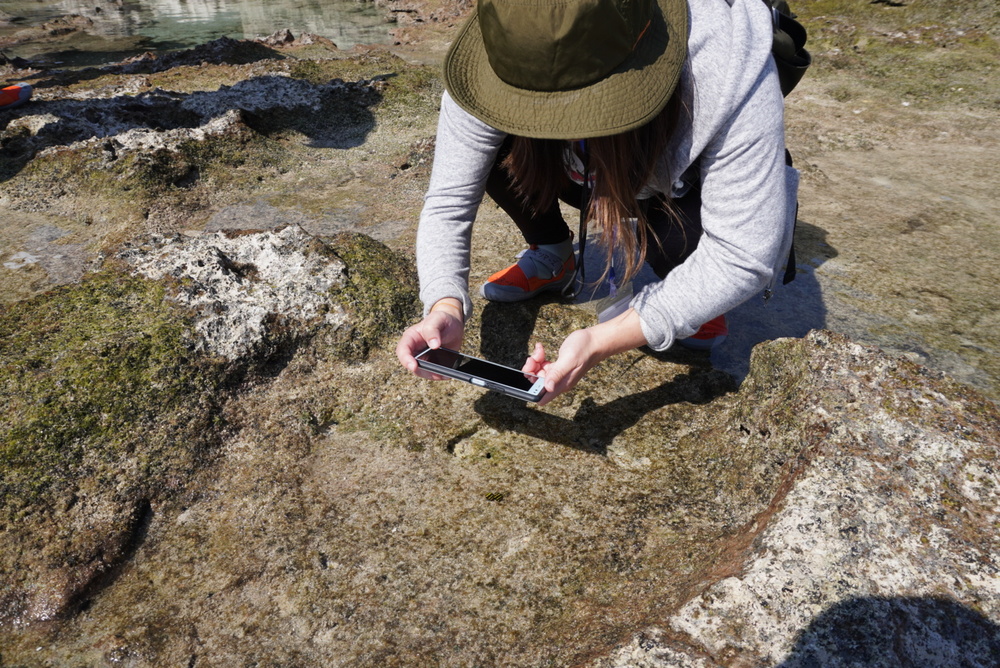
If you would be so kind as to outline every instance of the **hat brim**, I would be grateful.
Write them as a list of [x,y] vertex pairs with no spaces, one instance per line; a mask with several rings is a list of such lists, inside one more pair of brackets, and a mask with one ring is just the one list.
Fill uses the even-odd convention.
[[652,120],[665,106],[677,85],[686,55],[688,23],[687,0],[659,0],[650,25],[628,58],[608,75],[591,85],[564,91],[536,91],[515,87],[501,80],[491,68],[485,49],[476,10],[470,17],[451,46],[445,61],[444,74],[445,84],[451,96],[462,108],[489,125],[506,133],[535,138],[578,139],[617,134],[642,126]]

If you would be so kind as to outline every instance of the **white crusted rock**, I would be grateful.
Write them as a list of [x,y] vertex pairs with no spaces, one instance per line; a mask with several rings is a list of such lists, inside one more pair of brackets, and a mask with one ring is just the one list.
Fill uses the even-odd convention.
[[180,236],[156,240],[149,248],[132,248],[120,254],[137,273],[152,279],[174,278],[178,287],[173,299],[197,311],[195,329],[199,336],[195,347],[236,360],[259,346],[277,321],[285,327],[309,327],[318,323],[335,328],[346,321],[344,309],[330,300],[330,292],[345,285],[344,264],[336,257],[307,251],[315,239],[296,225],[279,230],[230,236],[222,232],[191,238]]

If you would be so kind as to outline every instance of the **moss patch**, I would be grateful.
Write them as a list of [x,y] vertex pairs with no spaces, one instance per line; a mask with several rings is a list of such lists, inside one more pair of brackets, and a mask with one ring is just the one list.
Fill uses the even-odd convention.
[[0,517],[9,518],[23,508],[48,501],[82,483],[100,489],[152,492],[153,484],[168,475],[189,472],[216,442],[220,426],[218,419],[224,371],[219,363],[190,355],[185,342],[189,326],[183,314],[163,302],[163,285],[106,271],[93,275],[77,286],[63,288],[0,311],[0,394],[5,410],[0,419]]
[[295,160],[281,143],[253,131],[247,126],[237,122],[229,131],[200,140],[187,140],[174,149],[165,147],[148,151],[117,153],[110,142],[90,144],[79,149],[54,151],[35,158],[3,186],[18,206],[31,210],[45,209],[86,216],[92,220],[109,222],[112,227],[100,226],[110,234],[111,243],[122,240],[112,230],[123,225],[135,230],[134,225],[148,219],[153,211],[170,211],[172,216],[184,219],[190,225],[206,215],[212,204],[234,192],[249,193],[290,169]]
[[337,346],[338,350],[351,356],[366,356],[371,349],[388,336],[398,335],[401,323],[407,323],[418,314],[418,297],[417,278],[411,261],[369,237],[355,233],[344,233],[326,240],[347,266],[348,280],[346,286],[333,297],[353,315],[354,328]]
[[947,104],[959,104],[996,109],[1000,103],[1000,89],[996,77],[982,76],[1000,63],[1000,13],[995,2],[974,0],[947,2],[920,1],[876,4],[863,0],[816,0],[812,2],[792,2],[793,8],[809,31],[808,48],[815,58],[810,76],[833,76],[850,71],[852,92],[837,88],[831,92],[836,99],[843,100],[862,95],[897,96],[902,100],[937,107]]

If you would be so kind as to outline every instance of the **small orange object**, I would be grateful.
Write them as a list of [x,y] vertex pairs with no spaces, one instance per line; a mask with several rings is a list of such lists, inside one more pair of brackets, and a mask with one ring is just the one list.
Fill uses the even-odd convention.
[[26,83],[18,83],[13,85],[3,87],[0,91],[0,109],[5,109],[17,107],[27,102],[32,97],[32,87]]

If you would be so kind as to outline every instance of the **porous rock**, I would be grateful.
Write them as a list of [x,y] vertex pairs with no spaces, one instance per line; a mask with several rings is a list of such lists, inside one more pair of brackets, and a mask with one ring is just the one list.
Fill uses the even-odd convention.
[[[80,149],[113,140],[117,150],[149,150],[163,147],[174,150],[184,141],[198,141],[230,131],[233,125],[243,123],[246,114],[280,111],[284,113],[316,113],[327,100],[340,95],[374,100],[377,96],[367,82],[356,83],[334,82],[316,85],[278,72],[245,80],[213,91],[182,94],[157,89],[140,93],[115,87],[103,96],[90,92],[66,95],[64,99],[49,101],[11,121],[5,132],[10,135],[23,128],[30,137],[29,143],[44,155],[46,150]],[[125,79],[126,86],[136,81]]]
[[[759,351],[744,401],[729,427],[747,437],[766,432],[779,439],[800,439],[807,447],[770,505],[748,528],[734,560],[717,566],[718,577],[666,619],[663,627],[650,628],[597,666],[676,666],[752,665],[789,667],[862,665],[995,666],[1000,653],[1000,580],[998,522],[1000,515],[1000,471],[996,468],[1000,441],[1000,417],[994,405],[962,387],[923,369],[825,332],[815,332],[801,342],[779,342]],[[768,384],[778,390],[781,404],[757,392]],[[801,372],[789,372],[788,361],[807,361]]]
[[152,279],[168,277],[176,281],[177,289],[171,299],[195,311],[196,348],[233,360],[239,359],[258,348],[279,324],[289,333],[302,334],[319,326],[335,329],[347,323],[347,315],[343,307],[331,302],[330,293],[345,286],[345,264],[331,252],[323,252],[324,245],[297,226],[288,226],[281,230],[231,236],[222,232],[190,238],[182,236],[155,239],[147,246],[130,248],[119,255],[139,274]]
[[[403,403],[407,382],[377,366],[342,368],[312,396],[299,387],[269,404],[263,394],[246,405],[270,430],[232,444],[231,470],[255,467],[268,475],[225,478],[199,488],[217,496],[152,527],[161,545],[186,532],[173,558],[153,540],[135,560],[129,583],[138,593],[112,595],[67,631],[2,645],[3,660],[27,664],[62,663],[123,663],[134,665],[355,664],[531,665],[577,663],[581,646],[592,655],[606,651],[610,618],[643,630],[632,643],[597,663],[630,666],[996,665],[997,614],[991,555],[996,554],[996,409],[964,388],[836,336],[819,332],[799,341],[778,341],[760,346],[747,382],[737,395],[669,396],[655,385],[623,392],[620,377],[642,378],[649,363],[637,355],[611,373],[595,369],[576,392],[540,413],[472,394],[468,388],[421,389],[419,402]],[[303,412],[302,428],[335,436],[298,466],[267,457]],[[121,539],[98,544],[86,554],[125,554],[141,538],[146,506],[135,496],[116,507]],[[71,579],[60,573],[33,581],[53,596],[34,599],[34,618],[45,619]],[[103,516],[79,494],[57,509],[78,514],[83,528]],[[686,537],[694,550],[722,535],[720,550],[670,552],[672,571],[654,557]],[[570,327],[555,327],[563,313],[546,309],[537,324],[555,337]],[[865,229],[874,228],[869,197],[856,197]],[[62,546],[40,531],[38,544],[60,559]],[[808,108],[809,130],[797,134],[797,147],[823,116]],[[373,425],[368,431],[349,421],[354,409]],[[661,593],[674,587],[691,589],[679,602]],[[457,464],[432,451],[436,443],[454,453]],[[82,576],[108,571],[100,558]],[[900,273],[881,271],[897,290]],[[316,475],[312,490],[295,478]],[[655,596],[668,601],[647,615]],[[734,484],[710,486],[727,473]],[[121,617],[107,616],[117,599]],[[838,109],[837,133],[847,127]]]
[[181,50],[159,55],[149,52],[122,62],[118,69],[124,73],[142,72],[146,73],[157,72],[184,65],[199,65],[205,63],[249,63],[265,59],[282,58],[280,54],[270,49],[267,45],[250,40],[238,40],[227,37],[222,37],[190,49]]
[[[384,362],[329,366],[318,376],[306,360],[277,382],[273,397],[260,393],[243,402],[245,427],[228,445],[228,456],[199,488],[205,499],[165,513],[149,530],[155,539],[136,553],[128,581],[108,589],[95,609],[73,619],[44,656],[52,660],[106,645],[144,666],[184,656],[224,664],[252,661],[324,665],[336,659],[361,665],[416,665],[433,654],[443,664],[537,665],[540,658],[557,665],[665,667],[856,665],[948,665],[959,656],[969,665],[988,665],[997,642],[997,589],[992,562],[996,549],[998,413],[995,406],[961,385],[827,331],[759,345],[747,379],[737,393],[701,392],[715,382],[711,373],[635,353],[622,366],[594,369],[601,378],[542,413],[497,400],[466,385],[422,384]],[[628,625],[643,630],[632,643],[606,653]],[[33,640],[2,634],[16,658]],[[180,629],[197,629],[198,647],[166,625],[166,617]],[[671,372],[675,377],[652,391],[636,389]],[[587,434],[605,435],[606,450],[587,444]],[[599,407],[588,394],[601,396],[626,392]],[[548,315],[570,314],[570,307],[556,306]],[[233,615],[244,621],[234,640]],[[305,409],[316,418],[292,420]]]

